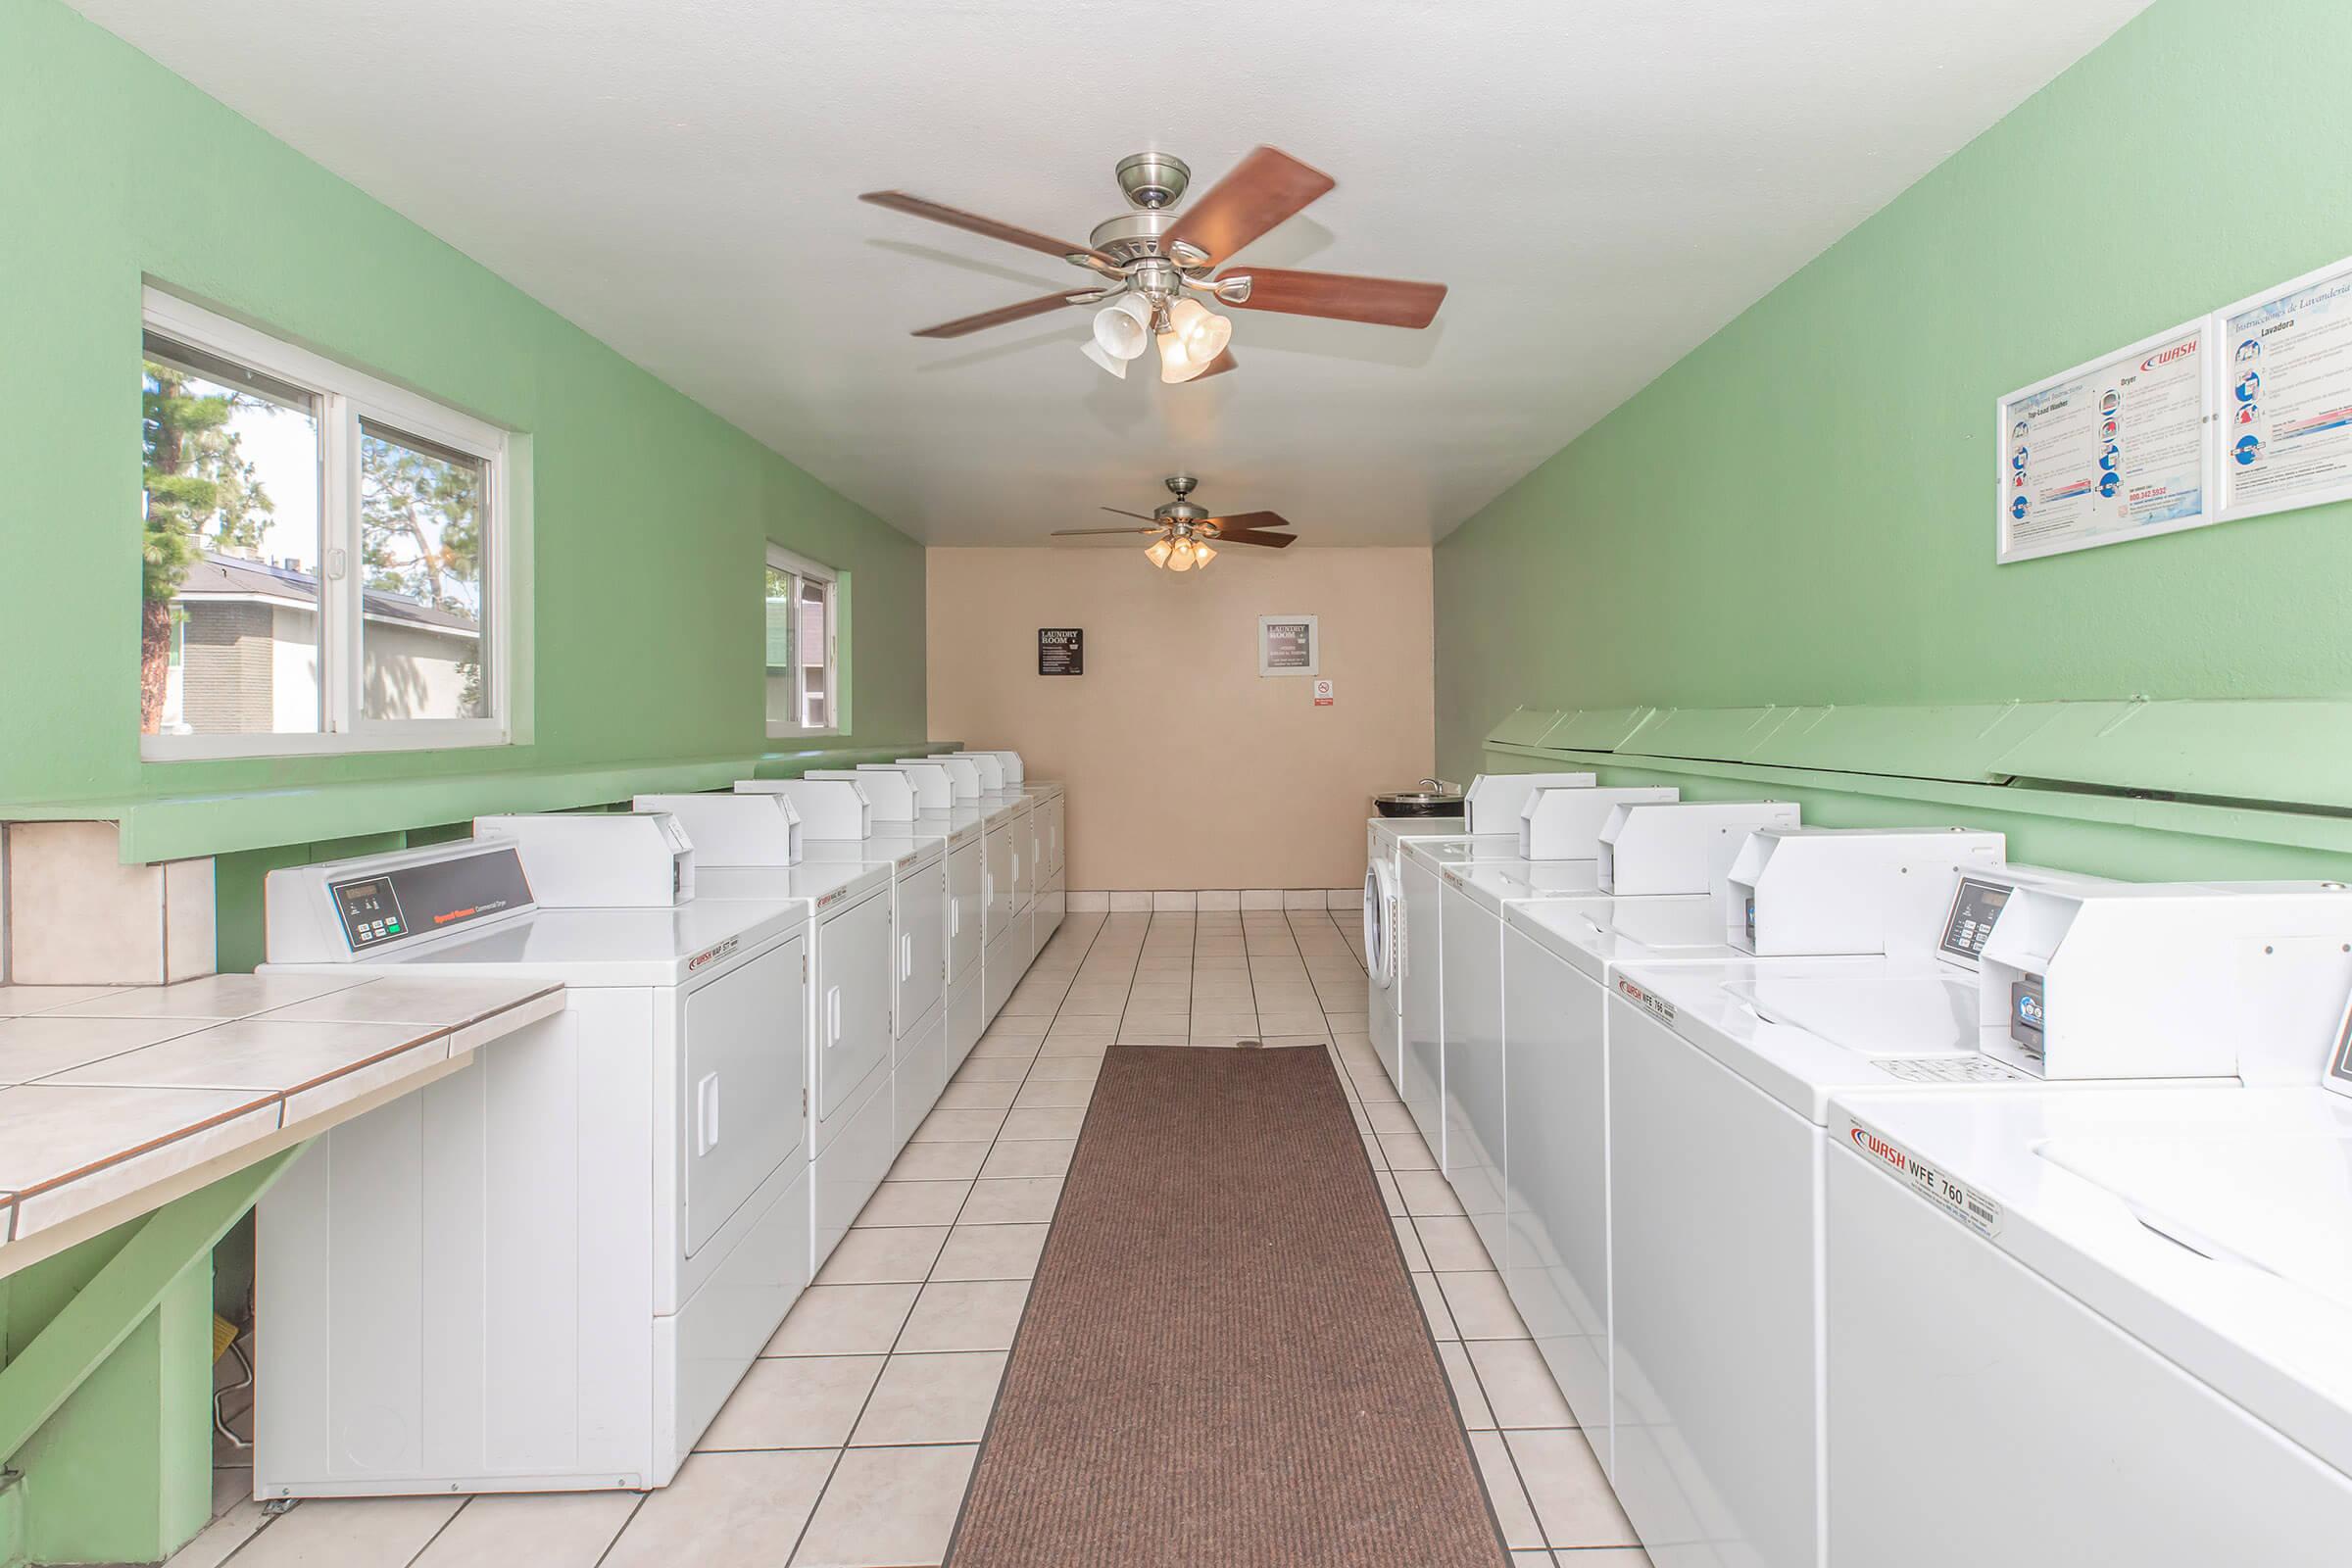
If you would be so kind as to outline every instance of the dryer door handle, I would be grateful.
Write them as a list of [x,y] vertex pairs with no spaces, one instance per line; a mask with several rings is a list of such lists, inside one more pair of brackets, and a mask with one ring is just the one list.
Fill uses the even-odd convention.
[[697,1084],[697,1156],[708,1155],[719,1141],[719,1075],[713,1072],[704,1076]]
[[902,941],[901,979],[909,978],[912,972],[912,940],[911,933],[903,933]]
[[827,1043],[836,1046],[841,1038],[841,988],[837,985],[828,989],[826,995],[826,1021]]

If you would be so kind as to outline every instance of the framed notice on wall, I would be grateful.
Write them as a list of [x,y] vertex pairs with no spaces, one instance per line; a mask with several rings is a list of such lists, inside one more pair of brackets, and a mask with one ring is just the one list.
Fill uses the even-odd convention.
[[1313,676],[1319,673],[1319,639],[1316,615],[1265,615],[1258,618],[1259,672],[1261,676]]
[[1038,628],[1038,674],[1042,676],[1075,676],[1083,674],[1083,628]]
[[2221,411],[2218,517],[2230,520],[2352,498],[2352,261],[2300,277],[2222,309],[2216,317],[2219,349],[2213,368],[2214,402]]
[[2210,322],[2199,319],[2021,389],[2000,400],[1996,412],[1996,560],[2006,564],[2192,528],[2220,520],[2213,503],[2213,382],[2206,369],[2212,359]]

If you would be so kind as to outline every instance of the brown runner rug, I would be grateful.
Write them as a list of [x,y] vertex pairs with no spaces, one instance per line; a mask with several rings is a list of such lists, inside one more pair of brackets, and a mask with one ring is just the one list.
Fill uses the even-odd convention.
[[948,1557],[953,1568],[1501,1568],[1507,1559],[1352,1116],[1326,1052],[1310,1049],[1250,1050],[1119,1046],[1107,1053]]

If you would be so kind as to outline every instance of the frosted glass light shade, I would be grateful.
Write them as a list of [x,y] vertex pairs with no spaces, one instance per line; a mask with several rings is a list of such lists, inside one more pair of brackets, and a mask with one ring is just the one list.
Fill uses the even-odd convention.
[[1121,296],[1096,315],[1093,329],[1094,342],[1108,356],[1124,362],[1139,357],[1152,342],[1151,308],[1140,296],[1130,293]]

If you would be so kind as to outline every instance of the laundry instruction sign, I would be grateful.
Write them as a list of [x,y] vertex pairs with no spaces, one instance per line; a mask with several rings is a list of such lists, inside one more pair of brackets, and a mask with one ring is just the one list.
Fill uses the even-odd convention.
[[1266,615],[1258,617],[1259,672],[1261,676],[1297,675],[1311,676],[1319,674],[1319,640],[1316,615]]
[[1039,628],[1038,633],[1038,674],[1042,676],[1074,676],[1083,674],[1083,628]]

